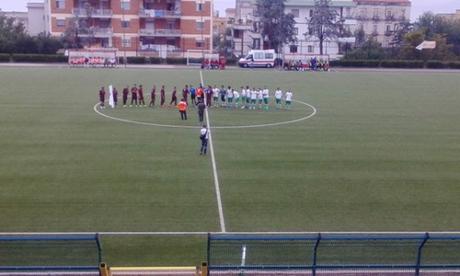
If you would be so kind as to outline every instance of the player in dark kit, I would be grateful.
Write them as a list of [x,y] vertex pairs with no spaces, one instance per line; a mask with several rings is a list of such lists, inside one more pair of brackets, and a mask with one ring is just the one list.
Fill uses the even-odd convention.
[[127,87],[123,89],[122,93],[123,107],[126,107],[127,105],[128,98],[129,92],[129,86],[127,86]]
[[172,106],[173,102],[175,107],[177,104],[177,91],[176,87],[174,87],[171,98],[170,106]]
[[160,98],[161,102],[161,107],[163,107],[165,103],[166,98],[165,93],[165,86],[163,85],[161,89],[160,95],[161,99]]
[[150,99],[149,107],[153,107],[155,106],[156,94],[156,86],[154,85],[151,92],[151,101]]
[[206,108],[206,104],[202,101],[200,101],[197,105],[199,118],[199,121],[201,124],[204,120],[204,113]]
[[115,108],[118,104],[118,92],[116,88],[114,86],[113,91],[113,97]]
[[100,106],[101,108],[105,108],[105,93],[106,95],[105,89],[106,88],[102,87],[101,88],[99,91],[99,96]]
[[138,94],[137,96],[138,90],[136,85],[134,85],[131,90],[131,103],[130,107],[132,107],[134,103],[137,107],[138,105]]
[[209,87],[205,90],[206,100],[206,105],[209,107],[213,106],[212,105],[213,90],[212,86],[207,86]]
[[196,101],[196,89],[192,86],[190,86],[190,90],[191,100],[192,106],[196,105],[197,104]]
[[188,105],[188,98],[189,90],[188,85],[186,85],[182,92],[183,98]]
[[144,107],[146,106],[144,98],[143,87],[144,86],[140,85],[138,90],[139,104],[140,106],[144,106]]

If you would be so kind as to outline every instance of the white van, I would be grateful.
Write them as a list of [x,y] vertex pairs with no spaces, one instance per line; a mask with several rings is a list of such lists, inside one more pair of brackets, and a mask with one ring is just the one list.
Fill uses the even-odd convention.
[[242,67],[246,68],[250,67],[254,67],[273,68],[275,65],[276,55],[275,50],[251,50],[246,57],[240,59],[239,62],[239,66]]

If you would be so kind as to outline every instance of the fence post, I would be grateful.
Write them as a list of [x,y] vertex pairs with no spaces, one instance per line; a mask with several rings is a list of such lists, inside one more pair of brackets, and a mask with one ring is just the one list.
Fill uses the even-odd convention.
[[99,264],[102,263],[102,249],[100,241],[99,233],[96,233],[96,241],[98,252],[98,262]]
[[421,259],[422,255],[423,248],[426,243],[429,239],[430,237],[428,232],[424,234],[426,235],[425,236],[423,240],[420,244],[418,248],[417,259],[416,267],[416,271],[415,275],[418,276],[419,276],[420,272]]
[[319,244],[321,240],[321,233],[318,233],[318,235],[314,248],[313,256],[312,269],[312,276],[316,276],[316,272],[317,258],[317,250],[319,246]]
[[208,233],[207,240],[207,259],[206,261],[207,265],[207,269],[209,272],[209,267],[211,263],[210,262],[210,245],[211,235],[212,234]]

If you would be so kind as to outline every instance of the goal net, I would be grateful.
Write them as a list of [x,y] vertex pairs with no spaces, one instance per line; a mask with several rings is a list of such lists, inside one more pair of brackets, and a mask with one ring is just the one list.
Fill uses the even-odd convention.
[[72,49],[65,51],[68,56],[68,61],[69,65],[78,67],[86,67],[84,66],[93,67],[114,67],[118,64],[117,55],[117,51],[114,49]]
[[186,52],[187,64],[189,66],[205,66],[213,64],[218,64],[219,62],[219,54],[213,52],[209,50],[189,50]]

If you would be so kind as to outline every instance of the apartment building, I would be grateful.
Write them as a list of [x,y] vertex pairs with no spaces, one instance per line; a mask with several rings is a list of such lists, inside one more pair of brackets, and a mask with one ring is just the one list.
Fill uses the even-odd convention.
[[[288,13],[293,14],[296,22],[295,26],[296,42],[285,46],[283,50],[284,53],[295,54],[320,55],[320,44],[319,40],[311,31],[309,27],[309,23],[314,11],[315,4],[315,0],[288,0],[285,4],[285,12]],[[338,16],[336,20],[343,20],[344,29],[350,34],[355,27],[357,22],[352,16],[352,12],[356,5],[352,0],[334,0],[330,2],[330,7],[335,10]],[[340,43],[342,38],[332,37],[326,39],[323,44],[323,54],[331,56],[332,59],[341,54]]]
[[252,49],[263,49],[263,41],[259,22],[256,9],[256,0],[236,0],[236,7],[234,17],[229,17],[228,27],[229,25],[231,32],[231,34],[229,38],[232,42],[233,54],[240,57],[245,55]]
[[71,24],[76,24],[78,36],[86,42],[84,47],[95,48],[114,48],[128,56],[158,56],[163,57],[184,56],[188,50],[205,51],[212,51],[212,15],[213,5],[212,0],[45,0],[45,7],[48,16],[47,27],[50,33],[55,36],[61,36]]
[[460,9],[458,9],[454,12],[456,13],[440,13],[436,15],[439,16],[445,19],[450,20],[460,20]]
[[26,30],[27,31],[29,25],[28,16],[27,12],[9,11],[2,11],[0,8],[0,16],[4,16],[8,18],[13,18],[14,20],[14,24],[22,24]]
[[[236,0],[236,17],[232,24],[234,47],[234,54],[238,56],[245,55],[250,49],[259,49],[264,48],[265,40],[260,34],[261,30],[256,9],[256,0]],[[312,15],[315,4],[315,0],[287,0],[285,3],[285,13],[290,13],[294,15],[295,21],[296,42],[284,46],[282,53],[287,54],[320,55],[319,39],[309,32],[308,23]],[[331,7],[335,9],[340,17],[336,20],[344,19],[344,24],[346,29],[352,31],[356,24],[356,20],[352,18],[352,11],[356,4],[351,0],[332,0]],[[326,40],[323,46],[323,53],[334,57],[340,54],[340,43],[338,38],[334,38]]]
[[363,29],[367,37],[372,37],[382,44],[383,47],[391,47],[395,32],[397,32],[401,25],[410,21],[411,2],[408,0],[354,0],[357,4],[353,15],[358,21],[357,29]]

